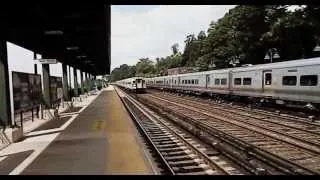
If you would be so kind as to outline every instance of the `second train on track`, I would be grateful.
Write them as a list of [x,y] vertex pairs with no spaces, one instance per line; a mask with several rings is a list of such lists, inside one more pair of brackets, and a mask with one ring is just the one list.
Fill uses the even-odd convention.
[[194,73],[182,74],[149,78],[145,78],[146,82],[148,88],[156,88],[195,93],[206,93],[213,96],[221,96],[235,98],[246,98],[250,97],[254,102],[270,102],[278,104],[283,104],[300,107],[306,107],[310,109],[320,109],[320,86],[319,82],[320,72],[320,58],[313,58],[311,59],[307,59],[290,61],[249,66],[199,72]]
[[242,98],[249,99],[253,102],[273,103],[307,108],[315,110],[320,110],[320,85],[319,81],[320,75],[320,58],[307,59],[290,61],[249,66],[199,72],[164,76],[149,78],[135,77],[117,81],[116,84],[124,88],[137,92],[145,92],[146,88],[152,88],[163,89],[181,92],[196,93],[205,93],[211,96],[215,96],[227,98]]

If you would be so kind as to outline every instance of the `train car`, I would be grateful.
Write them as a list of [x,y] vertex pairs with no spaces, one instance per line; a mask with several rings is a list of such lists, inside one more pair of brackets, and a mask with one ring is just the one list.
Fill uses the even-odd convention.
[[153,86],[154,85],[154,81],[153,78],[145,78],[146,86],[146,88],[149,88]]
[[244,96],[261,97],[275,100],[279,104],[285,104],[291,102],[306,104],[309,103],[320,104],[320,90],[318,81],[320,74],[320,58],[314,58],[312,59],[308,59],[266,64],[243,68],[235,68],[232,72],[232,79],[233,83],[231,89],[233,94]]
[[210,94],[219,95],[229,95],[230,93],[230,82],[229,77],[230,79],[230,73],[231,69],[221,69],[223,70],[218,70],[210,71],[209,73],[205,73],[206,79],[204,83],[204,87],[207,88]]
[[151,78],[153,82],[152,86],[150,83],[149,87],[156,88],[160,88],[158,89],[164,88],[165,82],[165,76],[160,76],[162,77],[157,77]]
[[152,88],[169,89],[179,91],[205,93],[220,95],[225,95],[235,97],[248,97],[253,98],[256,100],[271,100],[279,104],[302,104],[306,105],[315,104],[320,105],[320,90],[319,86],[320,66],[320,58],[313,58],[311,59],[307,59],[265,64],[242,67],[224,69],[184,74],[157,77],[148,79],[150,83],[148,86]]
[[206,91],[205,86],[205,76],[202,72],[198,73],[192,73],[177,75],[177,79],[181,82],[180,83],[176,88],[180,91],[184,91],[188,92],[195,93]]
[[131,77],[133,78],[129,78],[121,80],[116,82],[116,86],[117,85],[128,90],[138,93],[144,93],[146,90],[146,83],[144,78],[140,77]]

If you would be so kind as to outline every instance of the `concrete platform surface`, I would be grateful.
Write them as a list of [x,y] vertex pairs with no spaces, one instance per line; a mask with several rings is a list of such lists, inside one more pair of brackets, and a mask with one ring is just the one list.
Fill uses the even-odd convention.
[[69,117],[59,122],[47,124],[35,130],[21,142],[15,143],[0,151],[0,174],[21,174],[25,175],[30,174],[44,174],[48,175],[55,174],[148,174],[154,174],[152,167],[144,153],[143,148],[140,142],[135,128],[130,118],[112,86],[100,92],[91,104],[84,102],[83,107],[85,107],[78,113],[65,114]]

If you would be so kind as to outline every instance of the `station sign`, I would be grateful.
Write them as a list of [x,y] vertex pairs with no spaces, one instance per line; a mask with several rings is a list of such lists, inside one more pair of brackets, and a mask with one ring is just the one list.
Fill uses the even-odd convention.
[[55,59],[38,59],[41,64],[56,64],[59,62]]

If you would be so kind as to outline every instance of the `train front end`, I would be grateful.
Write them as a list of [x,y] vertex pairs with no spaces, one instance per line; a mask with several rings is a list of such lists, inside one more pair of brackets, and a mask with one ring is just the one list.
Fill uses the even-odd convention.
[[136,89],[135,87],[136,93],[142,93],[146,92],[146,83],[144,79],[142,78],[136,78],[135,81]]

